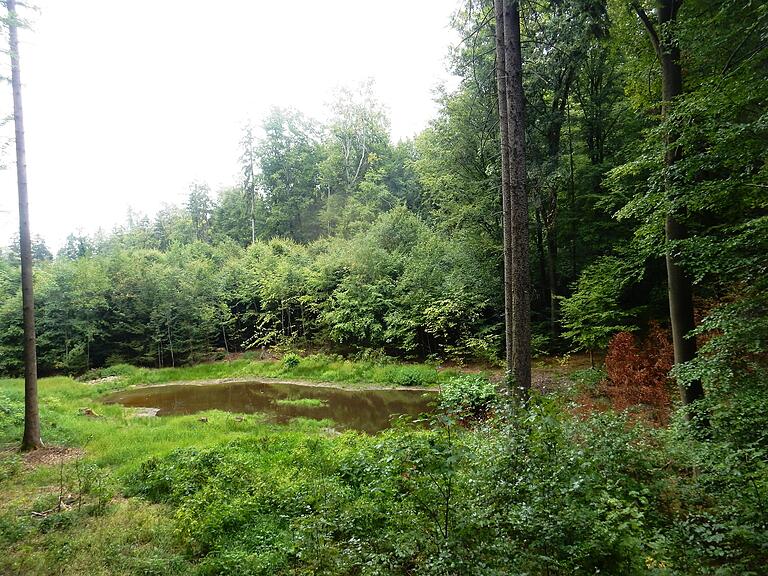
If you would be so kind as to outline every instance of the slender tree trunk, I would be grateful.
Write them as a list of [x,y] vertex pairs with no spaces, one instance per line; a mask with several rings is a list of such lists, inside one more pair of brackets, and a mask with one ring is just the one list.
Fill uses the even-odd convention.
[[251,230],[251,245],[255,244],[255,228],[256,230],[255,223],[255,191],[251,190],[250,194],[251,196],[250,216]]
[[568,133],[569,163],[569,190],[568,199],[570,215],[569,230],[569,235],[571,274],[571,279],[576,279],[576,197],[574,175],[574,157],[572,135],[570,109],[570,105],[566,105]]
[[512,377],[513,369],[513,342],[514,338],[513,325],[513,297],[511,228],[512,224],[511,215],[511,181],[510,158],[511,150],[509,144],[509,125],[507,103],[507,84],[505,59],[504,32],[504,0],[495,0],[494,4],[496,20],[496,70],[500,126],[501,148],[501,186],[502,208],[503,258],[505,321],[505,355],[507,371]]
[[543,220],[540,207],[536,206],[534,210],[535,224],[535,239],[538,258],[540,283],[539,284],[539,290],[542,302],[547,289],[547,269],[543,235]]
[[172,367],[175,367],[175,361],[173,349],[173,345],[171,336],[171,332],[170,321],[168,321],[167,324],[167,332],[169,343],[169,347],[172,363]]
[[549,292],[550,318],[550,330],[553,340],[557,338],[559,333],[558,316],[559,318],[557,284],[558,284],[557,269],[557,242],[555,226],[547,229],[546,237],[547,243],[547,272]]
[[9,27],[15,131],[19,211],[20,242],[22,277],[25,390],[25,407],[24,430],[21,448],[25,451],[34,450],[42,447],[38,404],[37,383],[37,367],[33,278],[28,200],[24,134],[18,42],[16,18],[16,0],[7,0],[7,8],[9,16]]
[[[683,93],[682,69],[680,63],[680,50],[673,36],[673,30],[682,0],[659,0],[657,9],[659,25],[657,29],[639,4],[633,3],[633,7],[645,26],[661,64],[662,80],[662,117],[668,119],[675,99]],[[696,357],[697,349],[695,339],[687,337],[695,326],[693,300],[693,289],[691,280],[682,267],[677,256],[668,248],[666,256],[670,318],[672,329],[675,365],[692,360]],[[682,158],[682,150],[677,141],[680,135],[673,131],[668,131],[665,140],[665,163],[667,171]],[[685,226],[677,220],[673,207],[666,217],[665,226],[665,234],[667,242],[686,239],[688,235]],[[679,389],[685,406],[705,397],[701,382],[697,380]],[[669,196],[671,184],[666,182]]]
[[512,267],[512,320],[513,328],[511,373],[516,387],[521,397],[527,397],[531,384],[530,311],[529,234],[528,225],[528,201],[525,184],[526,173],[525,166],[524,100],[523,95],[519,0],[504,0],[504,52],[508,130],[510,156],[510,204]]

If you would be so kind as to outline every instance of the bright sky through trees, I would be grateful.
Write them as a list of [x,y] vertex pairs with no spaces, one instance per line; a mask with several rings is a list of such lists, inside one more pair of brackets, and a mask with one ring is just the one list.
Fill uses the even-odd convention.
[[[76,4],[39,0],[40,13],[33,17],[32,30],[20,33],[27,129],[32,233],[42,235],[55,250],[67,234],[80,228],[88,233],[124,222],[129,207],[152,214],[164,202],[181,203],[191,181],[205,181],[214,189],[235,183],[240,131],[246,119],[258,124],[271,106],[294,107],[320,119],[337,86],[354,85],[372,76],[378,96],[389,109],[394,139],[409,137],[423,128],[434,113],[433,88],[450,78],[444,65],[449,45],[457,39],[447,24],[456,4],[450,0],[392,0],[382,3],[342,0],[282,2],[215,2],[165,0],[144,6],[101,0],[84,0]],[[14,172],[7,152],[0,173],[0,244],[5,244],[17,228]],[[0,116],[10,115],[10,87],[0,95]]]

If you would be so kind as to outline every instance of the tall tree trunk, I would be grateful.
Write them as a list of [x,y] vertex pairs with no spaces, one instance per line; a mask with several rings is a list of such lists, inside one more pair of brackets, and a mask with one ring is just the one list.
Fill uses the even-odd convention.
[[[680,49],[673,36],[676,19],[682,0],[659,0],[658,5],[658,30],[646,13],[637,3],[633,3],[633,7],[646,28],[652,44],[661,63],[662,81],[662,117],[668,119],[675,99],[683,93],[682,69],[680,63]],[[688,337],[695,326],[692,283],[690,278],[682,267],[677,256],[668,247],[666,257],[670,318],[672,329],[675,365],[695,359],[697,350],[695,339]],[[677,162],[682,158],[682,150],[677,141],[680,135],[673,131],[668,131],[665,140],[665,164],[668,171]],[[666,215],[665,234],[667,243],[688,238],[686,227],[675,217],[674,208]],[[703,385],[697,380],[680,389],[681,395],[684,405],[688,405],[704,397]],[[668,195],[670,185],[667,181]]]
[[557,247],[556,225],[553,221],[546,233],[547,255],[547,273],[549,292],[550,318],[550,331],[553,341],[558,337],[559,331],[559,324],[558,319],[559,315],[558,304]]
[[539,268],[539,291],[542,302],[545,298],[544,295],[547,290],[547,284],[548,280],[546,259],[544,247],[543,222],[543,218],[541,212],[541,207],[536,206],[534,210],[535,224],[535,237]]
[[17,28],[16,0],[7,0],[7,8],[9,16],[9,27],[15,131],[19,211],[20,243],[21,258],[24,344],[25,400],[24,430],[21,448],[26,451],[38,449],[42,446],[38,405],[36,343],[32,261],[29,219],[25,148]]
[[513,299],[511,225],[511,178],[510,161],[511,149],[509,145],[509,126],[507,102],[507,86],[504,38],[504,0],[495,0],[494,5],[496,20],[496,70],[500,126],[501,148],[501,181],[503,248],[504,299],[505,307],[505,353],[507,372],[513,375],[513,344],[514,338],[513,323]]
[[506,100],[507,104],[508,138],[506,145],[509,149],[510,217],[512,305],[512,350],[511,375],[518,392],[522,397],[526,397],[531,385],[530,308],[529,238],[528,221],[528,201],[525,184],[525,161],[524,104],[522,78],[522,60],[520,30],[519,0],[503,0],[503,27]]
[[576,197],[574,175],[574,158],[570,110],[570,106],[568,103],[566,107],[568,134],[569,168],[569,181],[568,200],[570,216],[569,227],[569,241],[570,253],[571,279],[575,280],[577,276],[576,271],[576,240],[577,236],[576,231]]
[[169,343],[169,347],[172,363],[172,367],[175,367],[175,361],[173,349],[173,345],[172,341],[171,332],[170,319],[168,319],[167,324],[167,332]]

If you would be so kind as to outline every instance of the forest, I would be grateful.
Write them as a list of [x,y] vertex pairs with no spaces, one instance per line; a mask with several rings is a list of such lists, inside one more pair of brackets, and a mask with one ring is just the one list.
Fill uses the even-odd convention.
[[[416,138],[394,142],[373,81],[340,90],[323,123],[294,108],[275,107],[260,124],[242,127],[239,183],[219,191],[194,181],[183,205],[167,205],[156,214],[130,213],[121,227],[91,235],[73,232],[54,255],[39,235],[32,239],[41,421],[45,441],[75,455],[35,469],[16,453],[24,416],[21,256],[17,240],[0,250],[0,488],[10,495],[0,506],[0,574],[108,574],[569,575],[574,574],[765,575],[768,544],[768,3],[739,0],[464,0],[450,24],[462,37],[447,59],[459,85],[438,91],[439,113]],[[213,410],[195,415],[134,419],[98,398],[133,385],[248,375],[439,390],[436,411],[418,426],[397,425],[377,434],[328,431],[328,423],[300,419],[283,426]],[[505,301],[506,209],[501,192],[509,171],[500,146],[499,9],[519,11],[522,66],[524,185],[530,271],[523,280],[530,303],[530,344],[535,379],[523,398],[510,391],[509,301]],[[32,497],[32,488],[52,485],[56,494]]]

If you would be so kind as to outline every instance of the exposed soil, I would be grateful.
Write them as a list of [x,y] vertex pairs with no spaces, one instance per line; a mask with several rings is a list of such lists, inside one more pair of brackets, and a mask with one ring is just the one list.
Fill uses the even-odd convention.
[[85,450],[79,448],[75,448],[59,446],[45,446],[37,450],[26,452],[18,452],[18,446],[9,446],[0,449],[0,457],[15,455],[21,457],[24,467],[28,469],[32,469],[41,466],[45,466],[58,465],[62,463],[67,463],[82,457],[85,455]]

